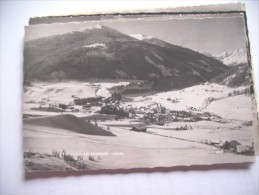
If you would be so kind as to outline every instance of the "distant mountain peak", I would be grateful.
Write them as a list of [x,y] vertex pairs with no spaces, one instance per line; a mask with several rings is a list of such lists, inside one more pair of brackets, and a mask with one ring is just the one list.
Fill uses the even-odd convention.
[[247,54],[245,50],[243,49],[237,49],[233,51],[227,51],[215,57],[217,58],[217,59],[221,61],[226,65],[230,66],[234,66],[240,64],[247,63]]
[[60,35],[67,34],[72,34],[78,32],[83,32],[91,30],[100,29],[100,30],[104,28],[105,26],[98,24],[96,25],[88,26],[81,29],[80,29],[73,31],[62,33],[58,34]]
[[137,37],[145,40],[139,40],[116,30],[105,26],[98,25],[87,27],[85,30],[78,32],[52,36],[26,42],[24,49],[24,63],[25,81],[42,80],[69,79],[81,80],[90,79],[134,79],[147,81],[151,83],[153,89],[160,90],[185,87],[206,81],[228,69],[227,67],[217,60],[205,56],[189,49],[173,45],[162,40],[141,35]]
[[217,54],[213,54],[205,52],[199,52],[209,57],[215,58],[223,63],[228,66],[235,66],[241,64],[246,64],[247,62],[247,55],[246,50],[242,49],[235,49],[237,50],[230,51],[226,51],[218,55]]
[[130,36],[139,40],[153,39],[152,38],[154,37],[148,36],[150,35],[138,34],[131,34],[128,36]]
[[89,30],[98,29],[102,29],[103,27],[103,25],[97,24],[98,25],[89,26],[83,29],[85,30]]

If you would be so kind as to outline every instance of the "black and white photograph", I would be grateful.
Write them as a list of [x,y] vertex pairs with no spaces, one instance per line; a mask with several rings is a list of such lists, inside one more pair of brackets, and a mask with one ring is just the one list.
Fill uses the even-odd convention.
[[42,171],[55,171],[106,170],[204,165],[253,162],[255,153],[253,133],[256,125],[256,111],[251,69],[250,55],[245,12],[201,13],[184,13],[112,14],[97,16],[68,16],[80,20],[61,22],[43,22],[51,20],[47,17],[42,19],[43,23],[33,23],[25,27],[23,75],[23,151],[25,172]]

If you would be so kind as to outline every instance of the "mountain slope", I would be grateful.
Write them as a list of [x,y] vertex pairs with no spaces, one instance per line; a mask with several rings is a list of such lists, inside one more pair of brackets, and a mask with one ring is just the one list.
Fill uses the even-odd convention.
[[54,128],[63,129],[83,134],[93,135],[108,136],[115,136],[114,134],[90,123],[83,120],[73,115],[68,114],[66,115],[61,115],[44,117],[28,119],[25,119],[24,122],[25,125],[33,125],[49,127]]
[[229,87],[233,87],[248,86],[250,82],[251,78],[251,76],[249,72],[249,68],[247,64],[240,64],[235,66],[234,66],[230,69],[227,71],[213,78],[211,81],[219,84],[225,85]]
[[[68,79],[85,80],[90,78],[115,79],[136,79],[149,81],[153,83],[153,88],[161,90],[175,88],[182,88],[206,81],[228,69],[228,68],[219,61],[188,49],[177,46],[164,42],[167,46],[166,47],[160,44],[153,42],[142,41],[134,38],[110,28],[104,26],[88,27],[82,31],[77,31],[29,41],[25,43],[24,52],[24,61],[25,81],[38,80],[63,79]],[[155,39],[148,39],[151,41]]]

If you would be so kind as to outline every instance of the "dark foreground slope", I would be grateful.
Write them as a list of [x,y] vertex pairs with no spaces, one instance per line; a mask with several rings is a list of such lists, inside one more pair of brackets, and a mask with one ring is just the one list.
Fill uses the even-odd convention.
[[52,116],[37,118],[28,119],[24,119],[24,124],[43,126],[61,129],[64,129],[79,133],[91,135],[110,136],[116,136],[110,132],[103,129],[85,121],[73,115],[69,115],[64,115]]
[[134,38],[110,28],[102,26],[97,28],[88,28],[82,31],[78,31],[29,41],[25,43],[24,52],[24,65],[25,81],[38,80],[65,79],[75,79],[79,80],[96,79],[131,79],[146,80],[153,84],[153,88],[162,89],[182,88],[200,83],[208,80],[227,70],[227,67],[217,60],[188,49],[170,44],[166,45],[138,40]]
[[251,78],[252,78],[250,73],[248,64],[238,64],[240,65],[233,66],[227,71],[215,77],[211,80],[211,82],[220,83],[218,84],[226,85],[229,87],[234,87],[247,86],[250,84]]

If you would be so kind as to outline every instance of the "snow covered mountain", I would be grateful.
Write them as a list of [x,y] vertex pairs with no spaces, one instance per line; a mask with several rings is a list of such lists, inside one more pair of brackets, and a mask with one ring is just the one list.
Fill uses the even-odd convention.
[[227,51],[223,53],[220,55],[219,55],[215,57],[226,65],[231,66],[235,66],[235,65],[247,63],[247,54],[245,50],[243,49],[238,49],[234,51]]
[[228,67],[218,60],[206,56],[192,50],[168,43],[162,40],[141,35],[135,36],[140,39],[137,39],[105,26],[98,25],[93,27],[88,27],[80,31],[74,31],[70,33],[61,34],[37,39],[25,42],[24,51],[24,79],[26,84],[33,80],[42,81],[67,79],[72,80],[109,79],[121,80],[126,79],[142,80],[151,83],[154,90],[178,89],[204,82],[228,70]]
[[152,38],[152,37],[148,35],[138,34],[130,34],[130,36],[139,40],[153,39]]

